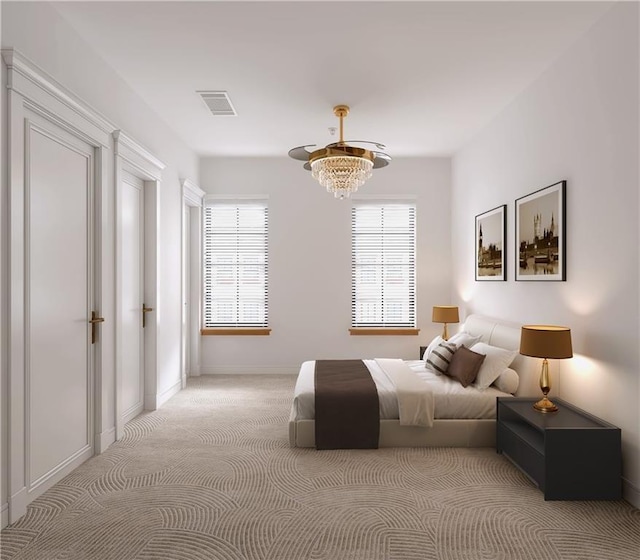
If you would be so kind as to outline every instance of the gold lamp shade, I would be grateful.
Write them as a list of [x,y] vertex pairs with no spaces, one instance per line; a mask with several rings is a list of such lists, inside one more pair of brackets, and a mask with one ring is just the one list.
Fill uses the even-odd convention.
[[551,387],[550,378],[548,370],[548,359],[564,359],[573,357],[570,331],[569,327],[548,325],[525,325],[521,327],[520,354],[533,357],[543,358],[542,369],[540,379],[540,386],[544,397],[533,405],[536,410],[545,413],[559,410],[547,397]]
[[432,317],[432,322],[439,323],[444,323],[443,333],[442,337],[444,340],[448,340],[448,336],[447,323],[459,323],[459,314],[457,306],[433,306]]

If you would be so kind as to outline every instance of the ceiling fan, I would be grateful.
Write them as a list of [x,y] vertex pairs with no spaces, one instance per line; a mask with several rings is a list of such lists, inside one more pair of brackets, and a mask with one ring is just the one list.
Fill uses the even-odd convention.
[[[387,166],[391,162],[391,157],[382,151],[387,148],[383,144],[369,141],[344,141],[344,131],[343,122],[349,111],[349,107],[345,105],[338,105],[333,108],[334,113],[340,120],[340,138],[338,142],[329,144],[323,148],[312,150],[307,148],[316,148],[315,144],[299,146],[291,149],[288,154],[291,158],[305,162],[303,168],[312,172],[312,176],[323,186],[337,198],[342,199],[348,197],[370,178],[373,170]],[[375,147],[375,149],[369,149],[361,147],[354,144],[363,144]]]

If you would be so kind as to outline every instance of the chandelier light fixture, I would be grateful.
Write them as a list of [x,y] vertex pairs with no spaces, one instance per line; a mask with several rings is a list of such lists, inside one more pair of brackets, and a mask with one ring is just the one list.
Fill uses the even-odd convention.
[[[312,177],[337,198],[342,199],[347,198],[353,193],[371,177],[373,169],[387,166],[392,158],[380,150],[386,149],[384,145],[375,142],[361,141],[344,141],[344,118],[349,114],[349,107],[345,105],[338,105],[333,108],[334,113],[340,120],[339,141],[313,151],[306,150],[317,145],[305,145],[294,148],[289,151],[289,157],[305,162],[304,168],[311,171]],[[365,144],[375,146],[376,150],[367,149],[352,144]]]

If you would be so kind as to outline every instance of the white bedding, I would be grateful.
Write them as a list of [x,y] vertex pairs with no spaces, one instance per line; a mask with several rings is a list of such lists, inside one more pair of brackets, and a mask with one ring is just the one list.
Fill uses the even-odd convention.
[[[426,381],[434,396],[434,419],[495,419],[496,397],[501,396],[505,397],[512,396],[493,387],[481,391],[472,386],[464,387],[457,381],[445,376],[438,376],[432,371],[426,368],[423,360],[405,362],[422,380]],[[313,419],[315,415],[314,383],[315,361],[307,361],[302,364],[294,392],[292,420]],[[398,403],[394,384],[373,359],[362,360],[368,368],[376,385],[379,399],[381,419],[399,419]]]

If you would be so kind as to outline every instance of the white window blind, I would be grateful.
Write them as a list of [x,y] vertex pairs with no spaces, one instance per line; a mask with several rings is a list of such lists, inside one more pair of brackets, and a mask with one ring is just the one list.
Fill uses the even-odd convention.
[[265,201],[222,201],[209,203],[205,209],[204,270],[204,328],[229,327],[268,327],[268,209]]
[[386,202],[382,203],[355,204],[352,208],[352,327],[403,327],[416,328],[415,301],[415,205],[410,203],[398,203]]

